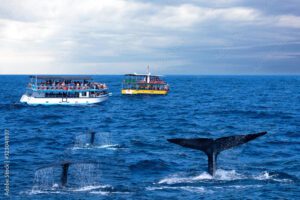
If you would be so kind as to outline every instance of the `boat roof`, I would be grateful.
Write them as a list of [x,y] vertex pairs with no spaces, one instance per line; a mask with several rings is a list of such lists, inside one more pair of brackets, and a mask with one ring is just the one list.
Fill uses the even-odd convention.
[[35,78],[43,80],[90,80],[92,79],[91,76],[81,75],[31,75],[30,78]]
[[[125,74],[125,76],[147,76],[150,74],[138,74],[135,73],[131,74]],[[158,77],[163,76],[161,75],[151,75],[149,76]]]

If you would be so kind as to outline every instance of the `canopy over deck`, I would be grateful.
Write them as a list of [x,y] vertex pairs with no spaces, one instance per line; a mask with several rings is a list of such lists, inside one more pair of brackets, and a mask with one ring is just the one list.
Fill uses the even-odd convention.
[[28,77],[33,78],[35,78],[41,80],[90,80],[92,79],[91,76],[81,75],[32,75]]

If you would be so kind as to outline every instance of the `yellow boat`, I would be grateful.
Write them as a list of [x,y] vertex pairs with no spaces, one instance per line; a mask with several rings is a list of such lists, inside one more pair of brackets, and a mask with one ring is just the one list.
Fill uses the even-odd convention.
[[166,95],[169,91],[169,86],[166,82],[161,79],[161,76],[156,75],[152,75],[149,71],[149,66],[148,68],[148,73],[146,74],[135,74],[137,73],[131,74],[125,74],[124,80],[123,80],[121,93],[125,95],[135,95],[139,94],[156,95]]

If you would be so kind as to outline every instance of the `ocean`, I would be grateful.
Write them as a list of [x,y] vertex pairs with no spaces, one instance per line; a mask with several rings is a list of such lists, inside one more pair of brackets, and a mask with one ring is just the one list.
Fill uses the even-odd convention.
[[[94,80],[106,83],[113,95],[107,101],[98,105],[84,106],[27,106],[18,102],[28,82],[28,76],[2,76],[0,78],[0,89],[1,160],[2,167],[4,162],[5,133],[9,134],[9,157],[9,191],[10,199],[155,199],[283,199],[300,199],[300,76],[165,76],[164,79],[170,84],[170,93],[165,96],[124,96],[120,95],[122,76],[93,76]],[[232,135],[253,133],[267,130],[267,134],[246,144],[224,151],[219,155],[216,176],[212,178],[207,172],[207,157],[203,152],[185,148],[168,142],[167,139],[181,137],[185,138],[204,137],[215,138]],[[60,188],[62,164],[69,161],[68,183],[65,188]],[[84,145],[89,131],[95,131],[95,146]],[[3,171],[0,180],[1,194],[4,199],[4,195],[6,178]]]

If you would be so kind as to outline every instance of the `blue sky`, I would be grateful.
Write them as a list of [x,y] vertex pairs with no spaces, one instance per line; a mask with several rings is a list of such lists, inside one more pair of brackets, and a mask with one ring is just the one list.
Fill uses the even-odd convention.
[[272,0],[268,1],[254,0],[249,1],[235,0],[216,0],[212,1],[202,0],[183,1],[179,0],[154,1],[98,0],[53,0],[49,1],[33,0],[0,0],[0,74],[120,74],[132,72],[144,72],[149,64],[153,73],[164,74],[300,74],[300,0]]

